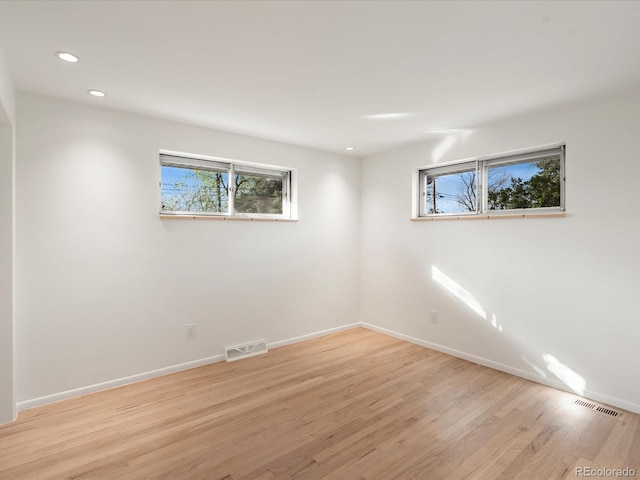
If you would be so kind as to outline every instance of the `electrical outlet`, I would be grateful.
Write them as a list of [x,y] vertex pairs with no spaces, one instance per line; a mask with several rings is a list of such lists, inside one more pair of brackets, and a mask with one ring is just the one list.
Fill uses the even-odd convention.
[[430,320],[432,324],[438,324],[439,322],[439,314],[437,311],[433,310],[431,311],[430,312]]
[[197,333],[196,328],[196,324],[187,324],[186,327],[186,339],[189,340],[194,340],[196,337]]

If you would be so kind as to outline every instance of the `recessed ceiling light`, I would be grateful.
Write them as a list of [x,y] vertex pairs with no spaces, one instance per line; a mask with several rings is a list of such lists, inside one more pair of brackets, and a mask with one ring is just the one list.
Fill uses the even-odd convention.
[[54,54],[59,58],[67,62],[73,63],[77,63],[79,61],[79,57],[73,54],[68,52],[59,51]]
[[351,151],[355,150],[355,147],[351,146],[349,146],[345,148],[345,150],[350,151]]
[[93,96],[100,97],[105,97],[106,95],[106,93],[102,91],[98,90],[90,89],[92,90],[88,90],[88,93]]

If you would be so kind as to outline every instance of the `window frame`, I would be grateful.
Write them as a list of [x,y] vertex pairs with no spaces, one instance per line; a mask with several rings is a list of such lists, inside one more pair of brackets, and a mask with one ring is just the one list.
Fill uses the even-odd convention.
[[419,211],[421,217],[440,217],[461,216],[476,215],[478,212],[477,194],[476,197],[476,211],[444,213],[427,213],[427,194],[428,178],[430,175],[435,177],[445,175],[472,171],[475,173],[476,193],[478,190],[478,179],[479,177],[478,164],[474,162],[465,162],[452,164],[435,166],[423,169],[419,171],[420,181],[420,200]]
[[[566,147],[564,143],[557,143],[528,149],[469,159],[422,167],[416,170],[417,180],[414,184],[417,188],[413,219],[435,219],[441,217],[464,217],[511,216],[515,215],[520,216],[554,214],[566,212],[565,193],[566,189],[565,158]],[[528,163],[553,155],[560,155],[560,206],[494,210],[488,209],[488,170],[493,167]],[[468,171],[476,171],[476,211],[453,213],[427,213],[427,179],[429,175],[436,176]]]
[[[297,206],[296,173],[295,169],[279,166],[247,162],[223,158],[177,152],[160,149],[159,154],[160,180],[159,185],[159,216],[164,217],[213,218],[225,219],[272,220],[297,220]],[[193,170],[220,172],[226,172],[228,177],[227,196],[227,212],[166,211],[162,209],[162,166],[185,168]],[[251,175],[282,176],[282,213],[263,213],[235,212],[235,186],[232,180],[237,173]]]

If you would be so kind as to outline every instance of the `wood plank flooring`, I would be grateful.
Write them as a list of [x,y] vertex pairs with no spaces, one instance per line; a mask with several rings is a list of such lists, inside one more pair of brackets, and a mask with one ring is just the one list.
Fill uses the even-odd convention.
[[269,354],[231,363],[219,363],[22,412],[15,423],[0,427],[0,480],[91,479],[114,480],[166,479],[213,480],[322,479],[371,480],[402,479],[479,479],[522,480],[580,478],[575,468],[632,468],[640,479],[640,415],[622,411],[617,419],[574,404],[575,396],[364,329],[353,330],[273,350]]

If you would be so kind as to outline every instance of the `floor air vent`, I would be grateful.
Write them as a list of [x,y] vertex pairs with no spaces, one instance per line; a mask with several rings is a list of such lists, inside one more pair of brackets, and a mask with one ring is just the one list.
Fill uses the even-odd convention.
[[598,405],[578,399],[574,402],[574,403],[580,406],[582,406],[591,409],[595,409],[597,406]]
[[601,406],[596,408],[597,411],[614,417],[616,417],[621,413],[614,410],[603,407],[602,408]]
[[225,347],[225,360],[228,362],[267,353],[268,349],[266,343],[263,339],[259,341],[240,345]]
[[596,404],[585,401],[584,400],[576,399],[574,404],[585,407],[613,417],[618,417],[620,414],[620,412],[601,406],[596,405]]

